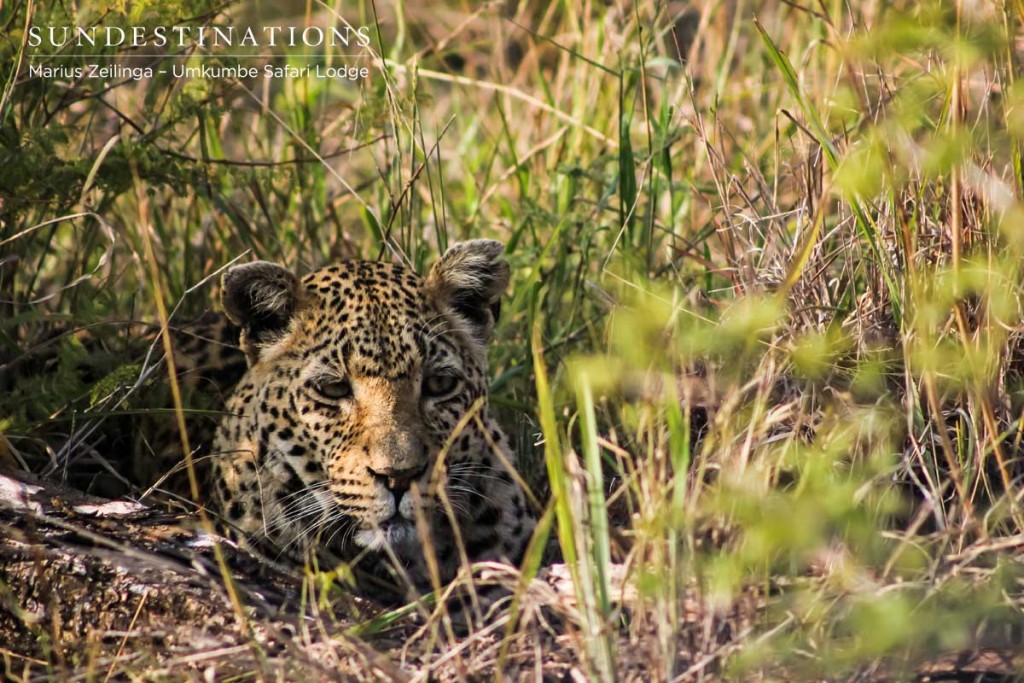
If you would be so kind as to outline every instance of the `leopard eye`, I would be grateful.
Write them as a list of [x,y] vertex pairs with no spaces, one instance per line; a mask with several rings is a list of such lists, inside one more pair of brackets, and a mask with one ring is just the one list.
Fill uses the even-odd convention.
[[459,378],[451,374],[432,374],[427,376],[423,384],[423,392],[424,396],[431,398],[441,397],[450,394],[456,389],[459,384]]
[[312,383],[311,385],[314,390],[320,397],[333,401],[338,401],[350,399],[353,395],[353,391],[351,383],[346,379],[323,378]]

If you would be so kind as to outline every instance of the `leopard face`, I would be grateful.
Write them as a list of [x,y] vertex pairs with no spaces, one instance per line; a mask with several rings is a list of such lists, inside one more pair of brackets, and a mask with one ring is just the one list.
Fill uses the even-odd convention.
[[498,302],[510,274],[499,242],[479,240],[453,245],[424,279],[400,266],[356,260],[327,267],[298,279],[282,267],[263,262],[238,266],[224,276],[223,301],[226,314],[240,326],[249,368],[231,398],[213,446],[213,496],[224,517],[251,540],[266,540],[288,552],[310,551],[346,559],[377,555],[389,557],[413,582],[424,583],[432,565],[441,579],[448,579],[463,560],[516,559],[534,524],[513,471],[515,459],[504,434],[488,413],[486,347],[498,315]]

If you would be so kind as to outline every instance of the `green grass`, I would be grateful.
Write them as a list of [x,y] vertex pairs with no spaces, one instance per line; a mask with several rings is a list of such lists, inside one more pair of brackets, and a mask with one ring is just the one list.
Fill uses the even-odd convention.
[[[722,672],[738,678],[847,678],[873,669],[905,673],[945,652],[1006,643],[1021,623],[1020,563],[1022,448],[1021,259],[1024,254],[1024,91],[1018,83],[1024,7],[1017,3],[738,2],[680,3],[539,3],[414,7],[414,3],[344,3],[340,12],[354,24],[374,24],[372,78],[357,87],[302,80],[248,83],[158,78],[105,91],[85,80],[72,89],[25,75],[24,2],[0,7],[0,349],[6,362],[43,340],[47,329],[117,320],[157,320],[160,299],[182,317],[211,307],[216,282],[195,286],[243,253],[305,271],[343,257],[396,258],[421,270],[454,240],[486,235],[506,242],[514,278],[492,354],[493,404],[516,442],[524,475],[542,502],[567,562],[575,608],[560,608],[559,632],[572,644],[552,653],[597,681],[625,677],[637,667],[663,680]],[[70,431],[69,416],[126,407],[94,400],[120,378],[115,367],[84,386],[68,346],[53,384],[1,380],[0,429],[25,460],[44,462]],[[313,2],[267,7],[132,3],[130,18],[119,3],[33,4],[37,23],[172,24],[186,16],[299,24],[306,13],[329,16],[330,9]],[[499,652],[513,659],[540,627],[523,591]],[[405,616],[403,612],[376,618],[351,633],[373,634]],[[495,650],[469,642],[483,668],[495,662]],[[454,645],[437,635],[436,653]]]

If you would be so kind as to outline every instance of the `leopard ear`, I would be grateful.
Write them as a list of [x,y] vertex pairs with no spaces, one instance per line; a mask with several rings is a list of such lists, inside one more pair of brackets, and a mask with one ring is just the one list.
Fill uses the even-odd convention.
[[432,268],[426,280],[426,289],[438,304],[446,308],[465,322],[475,338],[482,342],[489,340],[500,313],[500,299],[510,280],[510,267],[503,257],[504,245],[497,241],[480,239],[461,242],[452,245]]
[[255,363],[259,357],[260,348],[277,340],[287,329],[294,314],[299,308],[301,293],[298,278],[288,270],[276,264],[261,261],[232,267],[222,277],[222,305],[228,317],[242,328],[241,345],[250,363]]

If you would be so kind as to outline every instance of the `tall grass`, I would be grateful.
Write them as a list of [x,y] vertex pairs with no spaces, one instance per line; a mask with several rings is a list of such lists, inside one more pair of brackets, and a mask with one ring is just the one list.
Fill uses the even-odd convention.
[[[517,444],[524,475],[544,501],[571,581],[572,606],[558,602],[560,636],[549,656],[603,681],[632,675],[668,680],[714,676],[807,678],[906,673],[943,652],[1012,644],[1020,626],[1022,377],[1020,340],[1024,107],[1019,50],[1024,10],[1018,3],[957,2],[735,2],[446,4],[425,8],[409,3],[230,5],[6,3],[0,10],[5,87],[0,102],[0,345],[16,360],[55,322],[84,326],[124,319],[153,320],[162,296],[183,315],[210,307],[213,287],[192,287],[243,252],[305,270],[351,256],[399,259],[420,269],[454,240],[487,235],[506,241],[515,279],[491,353],[494,403]],[[30,6],[38,23],[229,21],[297,22],[336,15],[374,26],[373,76],[357,87],[307,80],[243,82],[157,79],[145,84],[60,83],[27,76],[23,26]],[[0,402],[0,428],[25,461],[48,461],[84,414],[123,410],[105,370],[101,392],[74,373],[83,351],[63,346],[58,383],[74,390],[9,378]],[[541,623],[525,587],[502,650],[506,663],[528,651]],[[471,668],[493,666],[494,650],[469,640]],[[142,267],[149,240],[158,274]],[[133,168],[146,197],[132,192]],[[299,52],[279,60],[306,65]]]

